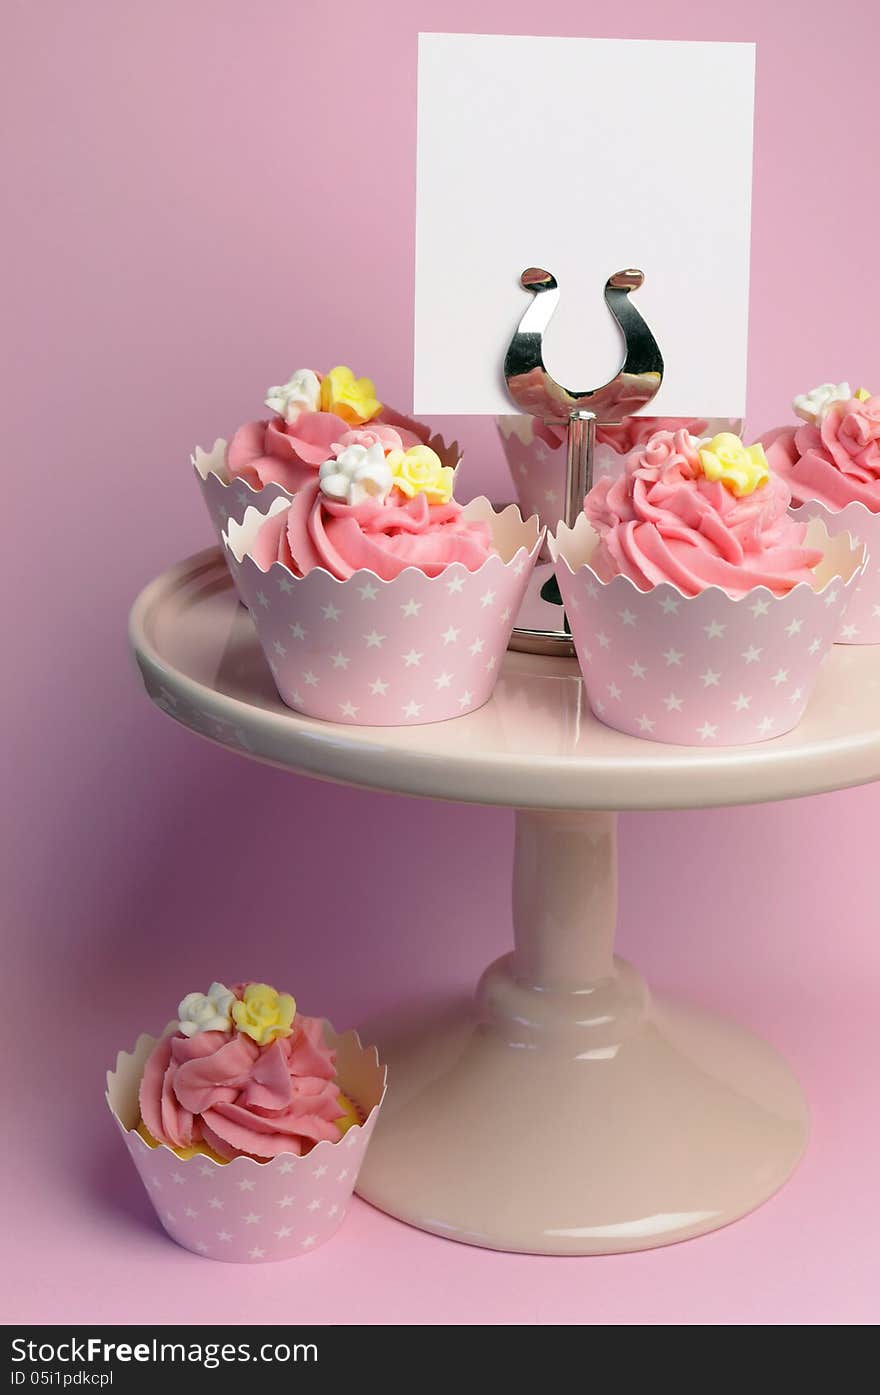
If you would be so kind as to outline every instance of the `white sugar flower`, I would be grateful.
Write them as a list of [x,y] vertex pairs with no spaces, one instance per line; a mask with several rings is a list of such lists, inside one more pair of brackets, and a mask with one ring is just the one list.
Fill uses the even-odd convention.
[[391,468],[387,463],[383,447],[379,441],[369,446],[354,444],[343,448],[335,458],[328,459],[319,468],[319,482],[322,493],[329,498],[350,504],[359,504],[369,497],[384,501],[391,489],[394,481]]
[[193,992],[186,995],[179,1005],[179,1031],[188,1038],[205,1031],[227,1031],[232,1027],[231,1008],[236,1000],[232,992],[219,982],[212,982],[207,994]]
[[849,400],[853,395],[849,383],[843,382],[836,384],[828,382],[817,386],[808,393],[795,396],[793,406],[796,415],[811,425],[818,426],[824,418],[831,406],[837,402]]
[[290,424],[296,420],[303,411],[319,411],[321,391],[319,379],[311,369],[299,369],[291,377],[286,384],[269,388],[264,404]]

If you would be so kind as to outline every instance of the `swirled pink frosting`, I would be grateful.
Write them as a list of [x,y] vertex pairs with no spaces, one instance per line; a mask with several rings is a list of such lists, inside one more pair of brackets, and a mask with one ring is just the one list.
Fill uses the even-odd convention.
[[453,500],[446,504],[429,504],[423,492],[407,500],[395,489],[384,503],[372,498],[354,506],[327,498],[314,480],[296,494],[288,509],[265,519],[250,553],[262,570],[279,560],[299,577],[320,566],[342,581],[358,570],[367,568],[384,580],[392,580],[406,567],[413,566],[433,577],[454,561],[462,564],[469,570],[476,571],[493,551],[490,527],[484,522],[462,518],[462,507]]
[[[320,465],[332,455],[332,446],[352,431],[350,425],[334,413],[302,411],[293,423],[287,423],[280,415],[269,420],[247,422],[237,430],[230,441],[227,453],[227,467],[230,479],[242,479],[256,490],[274,482],[292,494],[313,480]],[[381,414],[360,430],[373,431],[379,436],[383,428],[394,428],[396,439],[404,449],[429,440],[429,428],[384,406]]]
[[147,1129],[157,1141],[184,1148],[202,1142],[227,1160],[245,1153],[265,1160],[285,1151],[300,1155],[320,1140],[338,1141],[343,1132],[335,1121],[342,1116],[334,1067],[335,1053],[325,1045],[321,1020],[297,1014],[292,1035],[261,1047],[244,1033],[205,1031],[189,1037],[173,1032],[157,1042],[146,1064],[139,1091],[140,1112]]
[[880,395],[862,401],[855,398],[831,406],[818,427],[810,425],[779,428],[766,434],[761,440],[770,466],[787,480],[795,504],[817,501],[835,513],[854,501],[862,502],[871,512],[880,513]]
[[669,581],[690,597],[715,584],[735,598],[760,585],[777,595],[785,594],[801,581],[808,581],[822,553],[804,546],[806,528],[789,515],[790,493],[785,481],[775,475],[749,495],[737,499],[722,483],[706,480],[700,464],[697,439],[684,430],[656,432],[642,448],[629,457],[622,477],[598,481],[585,500],[584,512],[601,537],[590,564],[603,582],[622,573],[642,591]]

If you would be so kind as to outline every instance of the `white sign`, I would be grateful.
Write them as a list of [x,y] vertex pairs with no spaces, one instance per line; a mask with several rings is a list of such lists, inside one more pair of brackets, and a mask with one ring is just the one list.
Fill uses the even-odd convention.
[[549,372],[568,389],[591,390],[614,376],[623,360],[619,333],[602,299],[605,280],[618,269],[642,268],[646,284],[632,296],[657,338],[665,361],[665,379],[650,414],[742,417],[745,407],[755,50],[753,44],[511,37],[486,35],[424,34],[419,37],[418,160],[414,411],[431,414],[494,414],[514,411],[501,372],[507,344],[531,297],[519,285],[519,274],[532,265],[551,271],[559,283],[562,300],[546,338],[545,360]]

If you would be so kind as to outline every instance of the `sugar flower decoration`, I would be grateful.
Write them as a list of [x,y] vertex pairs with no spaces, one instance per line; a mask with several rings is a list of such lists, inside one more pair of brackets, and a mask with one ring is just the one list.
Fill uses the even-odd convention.
[[269,388],[264,404],[289,424],[294,423],[303,412],[311,412],[319,410],[321,397],[321,385],[316,373],[309,369],[299,369],[291,377],[286,384]]
[[720,481],[726,489],[736,497],[748,496],[769,480],[769,468],[762,444],[746,447],[738,436],[730,432],[722,432],[711,439],[700,442],[699,455],[703,473],[711,482]]
[[189,1037],[208,1031],[228,1031],[232,1027],[230,1010],[235,1000],[233,993],[220,982],[212,982],[207,994],[196,992],[188,993],[180,1003],[178,1009],[179,1018],[178,1029],[184,1036]]
[[355,427],[377,416],[383,405],[376,399],[374,383],[368,378],[356,379],[351,369],[344,366],[337,366],[330,370],[321,381],[321,410],[333,413]]
[[443,465],[438,455],[429,446],[417,445],[405,450],[392,450],[386,458],[393,474],[393,485],[409,499],[420,493],[425,494],[429,503],[441,504],[449,502],[452,496],[455,470],[451,467]]
[[369,445],[352,444],[340,449],[336,456],[323,462],[319,470],[319,485],[322,493],[328,498],[349,504],[356,505],[371,497],[383,502],[391,490],[393,482],[392,471],[387,462],[383,445],[379,440]]
[[238,1031],[250,1037],[260,1046],[269,1044],[281,1037],[291,1036],[296,1007],[295,999],[288,994],[280,994],[271,986],[260,983],[251,983],[244,989],[240,1000],[232,1001],[232,1016]]
[[795,414],[810,425],[819,425],[833,403],[850,400],[853,395],[849,383],[843,382],[836,384],[829,382],[820,385],[806,393],[795,396],[792,403]]

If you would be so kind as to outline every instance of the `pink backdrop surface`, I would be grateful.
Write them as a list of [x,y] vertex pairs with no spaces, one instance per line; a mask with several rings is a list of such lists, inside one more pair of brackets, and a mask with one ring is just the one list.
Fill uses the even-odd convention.
[[[4,296],[6,771],[3,783],[4,1026],[12,1030],[2,1188],[8,1251],[2,1309],[6,1321],[770,1323],[863,1323],[878,1319],[877,842],[880,790],[869,788],[773,807],[622,818],[621,950],[650,976],[754,1027],[788,1055],[812,1100],[813,1142],[797,1175],[777,1199],[731,1229],[668,1250],[597,1260],[557,1260],[486,1253],[420,1234],[357,1202],[340,1236],[322,1251],[288,1266],[242,1270],[198,1260],[164,1239],[104,1107],[103,1072],[118,1048],[165,1022],[182,992],[217,978],[262,977],[292,988],[306,1011],[326,1012],[340,1029],[405,996],[468,984],[508,942],[512,816],[329,788],[251,764],[198,741],[147,705],[126,649],[125,619],[134,594],[154,573],[210,541],[187,454],[257,412],[264,387],[302,363],[350,362],[401,407],[410,403],[416,33],[423,29],[759,41],[749,408],[754,431],[780,419],[793,392],[833,376],[880,386],[876,265],[877,17],[862,3],[778,5],[742,0],[735,15],[678,1],[631,0],[624,13],[588,0],[410,0],[307,6],[291,0],[154,0],[148,7],[117,0],[19,3],[4,7]],[[505,471],[490,423],[453,422],[466,446],[465,493],[505,491]],[[712,171],[697,170],[681,201],[712,198]],[[391,847],[395,874],[377,885],[374,864]]]

